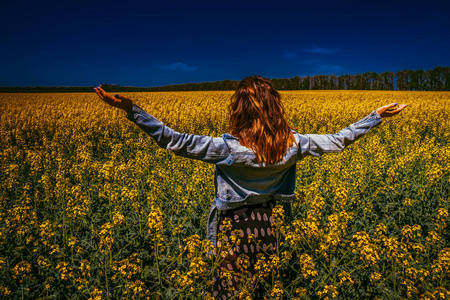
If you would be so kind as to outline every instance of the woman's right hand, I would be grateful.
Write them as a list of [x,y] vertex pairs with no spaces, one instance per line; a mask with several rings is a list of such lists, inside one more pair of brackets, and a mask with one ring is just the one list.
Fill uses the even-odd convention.
[[101,99],[111,106],[120,108],[121,109],[128,113],[132,108],[133,104],[133,101],[127,97],[121,95],[115,94],[114,97],[106,92],[100,87],[95,87],[94,90],[100,98]]
[[378,108],[376,111],[382,118],[391,117],[401,112],[404,108],[408,106],[410,104],[400,104],[397,108],[393,109],[397,104],[398,103],[392,103]]

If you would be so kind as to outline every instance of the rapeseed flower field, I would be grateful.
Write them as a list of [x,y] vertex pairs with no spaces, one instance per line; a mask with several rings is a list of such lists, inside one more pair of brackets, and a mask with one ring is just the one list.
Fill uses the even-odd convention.
[[[213,165],[178,157],[158,147],[144,132],[126,119],[123,112],[107,106],[93,93],[65,94],[0,94],[0,155],[0,299],[212,299],[213,278],[227,251],[240,244],[240,236],[236,232],[220,236],[224,251],[216,254],[206,238],[206,226],[209,209],[214,196]],[[239,291],[233,299],[250,299],[255,286],[262,283],[266,299],[450,299],[450,92],[352,91],[282,91],[281,95],[291,126],[301,133],[334,133],[361,119],[379,106],[394,102],[411,104],[404,112],[383,122],[341,153],[306,158],[297,164],[297,201],[292,206],[292,216],[285,218],[282,206],[275,206],[273,229],[279,241],[277,251],[266,257],[261,256],[255,265],[256,275],[250,278],[245,277],[247,265],[243,263],[239,272],[221,270],[222,279],[239,281]],[[177,131],[215,136],[226,132],[229,118],[227,108],[232,91],[215,92],[181,92],[125,93],[143,108]]]

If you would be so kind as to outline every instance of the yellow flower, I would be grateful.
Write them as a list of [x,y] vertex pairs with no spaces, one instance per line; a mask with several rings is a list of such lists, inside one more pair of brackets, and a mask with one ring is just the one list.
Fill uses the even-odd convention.
[[163,227],[163,214],[159,207],[155,207],[157,208],[152,208],[148,216],[148,225],[150,229],[154,229],[156,231],[161,231]]
[[129,257],[117,262],[113,262],[111,266],[111,269],[117,272],[118,275],[124,278],[131,279],[133,275],[138,274],[142,272],[141,263],[141,259],[138,258],[138,254],[136,253],[131,254]]
[[51,251],[48,253],[51,255],[60,251],[60,249],[59,245],[55,244],[56,245],[51,245]]
[[198,250],[201,250],[202,242],[199,236],[197,235],[193,235],[183,240],[185,243],[186,241],[186,245],[184,249],[186,251],[187,249],[188,254],[188,258],[192,257]]
[[336,189],[334,202],[333,207],[335,211],[343,210],[347,202],[347,197],[348,191],[344,188],[341,187],[341,188]]
[[114,226],[110,223],[108,222],[104,224],[103,223],[101,231],[99,232],[100,240],[99,246],[100,250],[105,244],[108,248],[109,249],[111,249],[111,247],[114,242],[114,238],[112,237],[113,233],[112,231],[113,227]]
[[272,290],[270,292],[270,296],[274,297],[278,300],[279,298],[280,300],[284,293],[283,284],[279,281],[275,281],[273,285]]
[[116,226],[125,224],[125,218],[122,213],[118,212],[116,212],[113,216],[113,222],[115,226],[116,224]]
[[379,260],[379,250],[377,244],[373,243],[371,238],[366,232],[362,231],[355,234],[353,237],[357,241],[349,243],[353,249],[352,251],[355,253],[360,253],[360,259],[364,261],[366,266],[376,264]]
[[9,295],[11,294],[11,290],[7,287],[0,286],[0,293],[4,295]]
[[318,275],[318,273],[315,269],[315,265],[312,259],[308,254],[305,253],[300,256],[300,263],[301,271],[304,277],[307,279]]
[[137,280],[135,281],[126,283],[125,286],[126,288],[130,289],[133,293],[133,294],[137,296],[142,294],[145,293],[145,286],[144,282],[140,281],[141,280]]
[[382,276],[381,274],[377,272],[372,272],[374,273],[371,273],[370,277],[370,281],[373,282],[378,281],[380,280]]
[[72,268],[70,267],[68,267],[68,263],[63,261],[60,262],[59,261],[56,267],[56,268],[60,273],[61,279],[66,281],[71,277],[73,277]]
[[96,287],[90,294],[91,297],[87,300],[101,300],[102,298],[103,291],[99,290]]
[[[336,298],[338,295],[339,294],[336,287],[333,285],[325,285],[323,290],[322,291],[318,291],[317,294],[320,296],[331,296],[332,298]],[[326,297],[324,298],[328,299],[330,298]]]
[[31,265],[29,262],[25,261],[20,261],[22,262],[17,263],[12,270],[13,276],[13,278],[16,278],[20,276],[22,277],[26,277],[31,271]]
[[285,213],[284,212],[283,206],[279,205],[277,205],[272,209],[273,225],[275,227],[282,225],[284,222]]
[[188,276],[192,276],[196,278],[200,278],[206,273],[207,269],[207,265],[203,260],[201,257],[194,257],[191,261],[191,262],[189,267],[190,269],[187,274]]
[[68,246],[72,248],[73,248],[73,247],[78,241],[79,240],[75,237],[71,237],[67,240],[69,240]]
[[403,226],[402,231],[401,231],[403,236],[408,240],[413,239],[417,237],[420,237],[421,235],[420,230],[421,232],[421,226],[417,224],[416,224],[411,227],[412,226],[408,225]]
[[352,279],[349,273],[345,271],[342,271],[338,276],[340,280],[339,283],[342,284],[353,284],[355,283]]
[[92,276],[91,275],[89,271],[91,270],[90,262],[84,259],[80,261],[80,271],[81,271],[83,276],[88,277]]
[[300,287],[296,289],[295,293],[299,295],[301,297],[306,296],[307,294],[307,290],[305,288],[301,287]]
[[450,248],[445,248],[439,252],[437,260],[436,260],[432,266],[433,273],[435,273],[437,277],[438,276],[443,278],[447,277],[450,273]]

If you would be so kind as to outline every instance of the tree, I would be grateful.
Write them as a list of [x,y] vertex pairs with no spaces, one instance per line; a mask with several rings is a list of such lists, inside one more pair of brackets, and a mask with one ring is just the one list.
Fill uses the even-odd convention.
[[302,89],[305,90],[309,90],[310,88],[310,83],[311,77],[309,76],[305,76],[304,78],[303,76],[302,83]]
[[336,75],[335,74],[331,74],[333,75],[330,75],[329,83],[328,85],[328,89],[333,90],[337,89],[338,85],[338,79]]

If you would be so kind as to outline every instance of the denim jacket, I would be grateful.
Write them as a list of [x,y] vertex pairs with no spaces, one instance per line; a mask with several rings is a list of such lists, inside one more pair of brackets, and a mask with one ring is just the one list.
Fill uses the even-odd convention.
[[159,146],[173,152],[177,155],[214,164],[215,168],[214,182],[215,186],[215,197],[208,217],[207,237],[215,247],[216,243],[217,217],[218,210],[225,210],[235,208],[247,204],[259,204],[274,198],[279,203],[292,203],[295,199],[296,162],[308,155],[319,156],[326,153],[339,152],[365,134],[373,127],[381,123],[381,117],[375,110],[361,120],[334,134],[300,134],[294,131],[293,132],[296,143],[288,149],[283,160],[274,164],[254,163],[255,155],[251,150],[241,145],[236,137],[226,133],[219,137],[214,137],[182,133],[177,132],[170,128],[135,104],[128,113],[126,117],[135,123],[156,141]]

